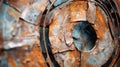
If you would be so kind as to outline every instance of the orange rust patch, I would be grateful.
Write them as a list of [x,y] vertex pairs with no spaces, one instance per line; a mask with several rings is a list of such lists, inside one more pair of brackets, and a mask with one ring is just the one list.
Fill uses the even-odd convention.
[[107,27],[106,23],[105,19],[106,20],[105,16],[104,16],[101,11],[97,6],[96,17],[96,21],[93,27],[95,28],[97,35],[98,38],[102,39],[103,38],[103,34],[107,31]]
[[24,57],[23,64],[24,66],[35,67],[36,67],[36,63],[38,63],[38,66],[41,67],[47,67],[47,66],[44,59],[42,55],[42,53],[40,49],[39,45],[36,44],[32,49],[27,57]]
[[10,64],[11,62],[12,67],[16,67],[16,64],[14,59],[8,56],[8,59],[7,59]]
[[86,4],[88,3],[84,1],[79,1],[77,2],[73,2],[68,6],[70,6],[70,10],[71,12],[78,11],[81,9],[82,9],[83,11],[88,9],[86,7],[88,6]]
[[75,1],[77,2],[72,2],[69,6],[70,9],[69,10],[71,18],[71,21],[77,21],[82,20],[86,20],[86,14],[87,6],[87,2],[85,1],[77,1],[79,2]]
[[3,43],[4,39],[3,41],[3,36],[1,32],[0,34],[0,49],[3,48]]
[[[57,19],[55,20],[52,22],[51,22],[49,30],[51,33],[52,31],[54,27],[54,26],[58,26],[58,24]],[[50,36],[53,34],[49,33]]]

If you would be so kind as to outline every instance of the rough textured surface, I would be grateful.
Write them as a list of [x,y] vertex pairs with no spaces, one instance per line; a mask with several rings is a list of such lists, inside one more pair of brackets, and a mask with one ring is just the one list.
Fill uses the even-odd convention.
[[[74,27],[74,25],[75,25],[79,22],[74,22],[76,21],[85,20],[86,16],[85,17],[85,13],[86,15],[84,7],[86,7],[86,5],[83,5],[87,3],[83,1],[81,1],[81,2],[77,2],[73,3],[75,2],[68,4],[71,6],[66,6],[60,9],[56,10],[53,16],[54,16],[53,20],[54,21],[49,23],[51,23],[50,26],[49,38],[51,43],[51,46],[53,53],[61,52],[69,50],[74,50],[75,48],[73,44],[72,31]],[[78,10],[80,9],[77,8],[83,8],[83,9]],[[77,14],[80,16],[75,16]],[[77,7],[76,9],[75,7],[76,5]],[[80,12],[81,14],[81,15],[79,14]],[[62,48],[59,48],[60,47]]]
[[22,13],[21,16],[22,19],[32,24],[39,25],[39,22],[37,21],[40,21],[42,13],[45,9],[45,8],[47,5],[48,1],[47,0],[41,1],[42,0],[38,0],[34,2],[30,2],[33,4],[29,4]]
[[119,67],[120,59],[120,19],[119,21],[120,15],[120,4],[119,0],[65,0],[0,0],[0,67],[112,67],[114,66]]
[[[0,9],[0,67],[47,67],[47,65],[44,58],[43,57],[42,52],[40,48],[39,37],[40,37],[39,32],[39,26],[36,26],[27,22],[22,19],[20,19],[21,14],[22,10],[24,13],[24,9],[21,7],[25,6],[24,8],[28,7],[26,3],[28,3],[28,1],[19,0],[17,1],[18,0],[15,1],[9,0],[9,2],[5,1],[4,5],[3,3]],[[38,8],[34,8],[37,10],[37,9],[43,11],[46,6],[47,5],[40,5],[42,6],[40,9],[38,5]],[[38,23],[38,21],[34,21],[34,23]],[[35,13],[37,12],[33,12],[31,13]],[[46,3],[45,1],[44,3]],[[7,3],[9,4],[6,4]],[[24,4],[26,5],[23,5]],[[37,17],[38,19],[38,16]]]
[[94,2],[88,2],[88,4],[87,15],[87,19],[90,23],[94,24],[96,17],[96,7]]
[[[66,33],[71,32],[72,32],[74,27],[74,26],[79,23],[76,21],[86,21],[90,22],[90,23],[95,30],[95,31],[97,35],[97,40],[92,44],[96,46],[91,47],[93,48],[87,49],[83,48],[83,50],[79,47],[78,51],[79,50],[81,51],[80,56],[81,54],[80,59],[81,60],[80,65],[82,67],[87,67],[85,66],[94,67],[92,66],[97,67],[102,66],[111,56],[113,52],[116,45],[114,43],[111,36],[107,23],[108,23],[108,19],[105,14],[106,13],[102,11],[102,9],[97,6],[96,7],[94,2],[89,2],[88,5],[88,11],[85,4],[87,3],[83,1],[79,1],[71,3],[70,4],[69,8],[68,6],[69,4],[66,6],[61,7],[57,9],[55,10],[57,11],[53,11],[52,20],[50,23],[49,33],[49,37],[51,45],[52,51],[54,53],[56,53],[55,56],[58,60],[57,60],[61,66],[65,66],[63,65],[63,61],[65,61],[65,58],[62,62],[61,59],[62,58],[66,56],[61,54],[65,52],[63,51],[70,52],[66,50],[71,50],[67,48],[65,48],[67,44],[67,40],[71,41],[75,46],[77,49],[78,47],[82,43],[84,45],[87,43],[82,36],[83,32],[80,36],[81,36],[81,40],[77,42],[81,42],[81,43],[78,43],[77,47],[76,44],[75,40],[73,43],[73,40],[69,40],[69,37],[73,37],[74,40],[74,36],[68,36],[69,34]],[[80,33],[76,33],[79,31],[78,29],[75,34],[78,38]],[[67,31],[65,34],[61,33],[60,34],[61,30],[62,32]],[[73,28],[70,31],[65,29],[69,29],[71,27]],[[66,34],[68,35],[67,39],[66,41],[65,38]],[[85,32],[81,30],[83,28],[81,27],[80,31]],[[76,11],[78,11],[82,14],[80,14]],[[77,15],[80,15],[78,18]],[[74,23],[75,25],[71,25]],[[66,24],[68,25],[70,26],[66,26]],[[86,26],[81,25],[84,27]],[[70,61],[68,64],[71,63]],[[80,6],[80,7],[77,6],[81,5]],[[83,13],[81,12],[82,10],[83,12]],[[90,29],[89,27],[88,31]],[[95,35],[96,34],[92,35],[95,36]],[[69,66],[72,67],[72,66],[73,65]],[[80,10],[78,9],[81,8]],[[68,12],[66,11],[69,10]],[[81,23],[83,22],[78,22]],[[85,33],[84,36],[85,38]],[[61,47],[63,48],[58,48]],[[94,10],[94,14],[93,12]],[[75,50],[74,48],[73,50]],[[65,67],[67,67],[66,65]],[[76,14],[73,14],[74,13]],[[73,22],[70,22],[71,21]],[[61,58],[58,58],[59,57]]]

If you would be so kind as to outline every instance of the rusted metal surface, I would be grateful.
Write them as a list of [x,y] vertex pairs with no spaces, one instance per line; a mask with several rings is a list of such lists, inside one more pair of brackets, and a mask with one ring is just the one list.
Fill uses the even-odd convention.
[[[70,11],[70,16],[71,20],[69,21],[85,21],[86,19],[86,17],[87,13],[86,15],[87,6],[87,2],[85,1],[81,1],[79,2],[80,1],[71,3],[69,7],[71,8],[67,11]],[[73,5],[73,3],[74,3],[74,4]],[[79,10],[79,8],[80,8],[80,9]]]
[[[68,5],[70,6],[66,6],[60,9],[56,10],[53,16],[54,16],[53,20],[54,21],[49,23],[51,23],[50,26],[49,38],[51,43],[51,48],[53,49],[53,53],[61,52],[69,50],[74,50],[75,48],[73,44],[73,40],[71,31],[73,30],[74,25],[78,24],[76,23],[78,22],[74,22],[80,20],[82,21],[86,19],[86,14],[85,16],[86,12],[85,14],[86,10],[85,12],[86,4],[85,6],[86,2],[82,1],[83,2],[75,2],[75,3],[73,2]],[[81,8],[80,10],[77,8]],[[80,16],[77,16],[78,15]],[[59,48],[60,47],[62,48]]]
[[[8,2],[3,3],[0,9],[0,28],[1,30],[0,35],[1,33],[0,37],[1,41],[0,42],[0,67],[27,67],[25,66],[32,67],[47,67],[47,65],[44,58],[43,57],[42,52],[40,48],[39,37],[40,37],[39,32],[39,25],[37,26],[28,22],[24,21],[26,20],[20,19],[20,18],[22,14],[22,12],[16,9],[22,9],[20,8],[19,7],[25,6],[27,5],[23,5],[25,2],[25,1],[12,1],[8,0],[10,1]],[[37,10],[37,9],[40,10],[44,10],[43,8],[47,7],[45,6],[47,5],[42,5],[40,9],[38,5],[38,8],[34,8]],[[40,21],[34,21],[34,23],[38,23]],[[37,12],[31,12],[34,14]],[[19,6],[18,8],[17,5]],[[26,7],[24,8],[27,9]],[[24,14],[24,9],[23,12]],[[27,0],[26,3],[27,2],[28,2]],[[46,3],[45,1],[44,3]],[[33,17],[32,19],[34,19]],[[11,3],[12,2],[14,3]]]
[[89,22],[94,24],[96,17],[96,9],[95,2],[88,2],[88,4],[87,15],[87,19]]
[[47,5],[48,1],[47,0],[41,1],[42,0],[38,0],[34,2],[31,3],[34,3],[27,6],[29,7],[26,7],[24,11],[22,13],[21,18],[26,21],[33,24],[37,24],[38,26],[38,22],[36,21],[40,21],[42,13],[45,9],[45,8]]
[[0,0],[0,67],[115,67],[119,67],[120,59],[120,4],[119,0],[65,0]]
[[[20,13],[19,13],[12,8],[7,5],[3,4],[1,8],[0,14],[1,14],[0,18],[1,16],[0,20],[1,19],[0,21],[2,25],[1,26],[3,33],[3,35],[4,39],[8,40],[11,39],[12,35],[11,37],[11,33],[13,29],[13,24],[14,26],[17,21],[18,21]],[[12,23],[9,23],[10,22]]]
[[[81,55],[83,55],[81,59],[85,61],[82,62],[83,66],[84,67],[86,67],[86,65],[92,66],[95,65],[93,66],[98,67],[104,64],[110,57],[113,51],[115,45],[113,45],[114,43],[112,41],[112,37],[111,39],[110,34],[107,27],[105,23],[106,23],[105,18],[100,12],[98,8],[97,10],[96,14],[97,13],[96,17],[97,21],[95,22],[94,26],[93,26],[96,31],[98,39],[97,38],[96,46],[89,52],[84,52],[86,53],[82,52],[83,54]],[[103,27],[104,25],[104,29]]]
[[80,55],[78,51],[76,50],[72,50],[74,51],[67,51],[59,53],[57,53],[54,55],[57,61],[60,65],[60,67],[80,67],[81,65],[80,64],[81,60],[80,59]]
[[[74,44],[77,49],[81,51],[83,51],[79,54],[83,56],[79,57],[81,58],[81,61],[78,63],[81,63],[80,67],[88,67],[86,66],[93,67],[97,67],[101,66],[107,62],[107,61],[111,56],[114,50],[115,47],[116,49],[116,44],[115,44],[113,39],[112,39],[108,25],[108,19],[106,14],[102,9],[97,6],[95,6],[95,2],[91,1],[88,2],[88,9],[86,8],[84,1],[76,1],[78,2],[74,2],[70,3],[70,5],[64,6],[57,9],[53,13],[52,18],[53,18],[49,28],[50,28],[49,31],[50,31],[49,34],[50,43],[51,43],[52,52],[57,54],[58,57],[65,57],[60,54],[63,52],[69,52],[68,50],[72,50],[72,48],[67,50],[66,46],[66,44],[68,48],[70,48],[70,46],[68,45],[67,40],[68,40],[69,41],[73,44]],[[84,45],[87,41],[83,41],[86,40],[83,38],[86,36],[87,38],[87,35],[83,35],[84,34],[77,33],[79,30],[82,30],[82,27],[78,30],[75,31],[77,32],[72,34],[76,34],[73,36],[71,34],[71,33],[75,25],[82,22],[77,22],[78,21],[87,21],[91,23],[93,28],[94,28],[97,35],[97,39],[95,45],[92,49],[88,51],[84,51],[84,50],[88,50],[90,48],[82,48],[81,46]],[[57,60],[61,66],[61,67],[63,66],[67,67],[61,63],[66,60],[60,61],[62,59],[58,59],[60,60]],[[78,41],[74,41],[73,43],[73,37],[77,40],[74,36],[79,37],[79,36],[81,37]],[[80,15],[78,12],[79,17],[77,17],[77,12],[75,12],[75,10],[78,11],[81,13]],[[78,4],[82,5],[83,3],[84,5],[82,7],[76,7],[79,6]],[[65,33],[59,33],[64,31],[68,31]],[[66,33],[68,37],[65,41]],[[113,28],[115,28],[114,25],[112,29],[112,30],[116,31]],[[66,29],[70,29],[68,28],[72,28],[72,30],[66,30]],[[115,36],[114,32],[111,33]],[[72,6],[71,8],[71,4],[75,4]],[[85,11],[84,13],[80,12],[83,11]],[[76,13],[74,14],[72,16],[72,13]],[[73,23],[75,24],[74,26],[72,25]],[[92,35],[90,36],[96,36],[94,35],[96,34]],[[80,8],[82,9],[79,11],[79,9]],[[82,10],[83,7],[85,9],[83,10]],[[68,25],[70,26],[66,26],[66,24]],[[69,36],[69,35],[70,34],[72,36]],[[68,64],[71,63],[70,61]],[[68,67],[72,67],[72,64],[71,66]],[[83,28],[84,26],[82,24]],[[82,37],[80,36],[84,36],[84,37]],[[69,38],[70,38],[72,39],[70,40]],[[89,42],[87,44],[88,46]],[[75,50],[74,48],[73,51]],[[75,6],[76,4],[77,6]],[[75,22],[73,21],[77,21]],[[86,23],[84,22],[82,23]],[[80,43],[81,45],[80,47]],[[93,45],[92,43],[91,45]],[[64,29],[65,27],[65,30]],[[60,47],[62,48],[59,48]]]

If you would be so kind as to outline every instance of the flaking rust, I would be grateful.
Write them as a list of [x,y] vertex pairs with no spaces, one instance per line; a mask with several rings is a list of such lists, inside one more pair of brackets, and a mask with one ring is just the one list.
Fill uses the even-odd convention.
[[[39,32],[39,25],[34,25],[35,22],[36,23],[40,23],[37,20],[37,19],[34,19],[34,24],[33,22],[32,22],[33,24],[32,24],[23,19],[21,19],[21,14],[24,13],[24,9],[25,11],[26,7],[28,7],[27,5],[28,1],[26,1],[26,2],[22,0],[18,1],[13,1],[9,0],[7,3],[6,1],[1,5],[0,12],[0,28],[1,30],[0,35],[1,33],[0,37],[1,41],[0,48],[0,66],[3,67],[27,67],[25,66],[32,67],[47,67],[47,66],[44,59],[42,55],[41,49],[38,48],[40,48],[39,37],[40,37]],[[40,5],[43,7],[38,6],[38,7],[36,6],[35,10],[43,11],[46,6],[46,5],[41,4],[43,5]],[[44,3],[48,3],[47,2],[47,0],[46,1],[46,2],[42,2]],[[33,4],[35,3],[33,2],[32,2]],[[32,13],[37,13],[35,12],[34,12]],[[38,16],[36,17],[38,18]],[[22,8],[23,7],[25,8]]]
[[[76,1],[78,2],[73,2],[69,4],[66,5],[68,6],[64,6],[59,8],[54,11],[52,16],[53,16],[52,22],[50,22],[49,37],[51,44],[52,52],[55,53],[55,57],[59,60],[57,60],[61,66],[67,67],[72,67],[72,65],[64,65],[63,62],[66,62],[65,59],[59,59],[64,57],[67,55],[62,55],[62,53],[69,52],[70,49],[65,48],[67,44],[67,39],[66,41],[65,38],[66,34],[68,37],[67,37],[68,41],[72,42],[74,43],[73,44],[79,51],[79,49],[83,49],[87,50],[85,47],[81,48],[79,45],[82,43],[84,43],[81,45],[85,45],[87,41],[84,41],[84,38],[81,37],[79,40],[81,41],[75,41],[73,42],[73,40],[69,40],[69,38],[73,37],[72,35],[70,36],[68,36],[69,34],[68,35],[67,33],[69,32],[72,32],[76,24],[81,23],[83,22],[81,21],[87,21],[91,24],[95,31],[97,35],[97,39],[95,43],[95,45],[92,49],[88,51],[80,50],[80,59],[79,65],[82,67],[88,67],[86,66],[93,67],[99,67],[105,64],[112,55],[114,51],[114,49],[116,45],[112,39],[110,32],[108,23],[108,19],[104,11],[99,7],[95,5],[95,2],[91,1],[87,2],[83,1]],[[83,35],[84,36],[83,34],[77,33],[78,30],[76,30],[76,33],[75,36],[79,36],[78,37]],[[70,29],[68,28],[72,27],[70,31],[65,29]],[[78,38],[71,38],[76,40]],[[64,34],[63,32],[66,31],[68,31]],[[64,48],[58,48],[61,47],[64,46]],[[113,36],[115,34],[112,32]],[[68,64],[72,62],[73,61],[69,62],[68,63]],[[112,31],[114,31],[113,27],[112,30]],[[59,34],[59,32],[62,32],[62,33]],[[78,44],[78,46],[74,45],[77,44]],[[68,25],[70,26],[66,26],[66,24]],[[71,46],[67,46],[68,48]],[[80,30],[82,30],[82,27],[81,28]],[[71,50],[74,51],[75,49]],[[87,5],[88,7],[85,6]],[[77,22],[80,21],[82,22]],[[64,26],[66,27],[61,27]],[[91,35],[94,36],[96,35]],[[90,41],[89,39],[88,42]],[[80,15],[79,13],[80,11]],[[84,30],[85,30],[84,28],[83,29]],[[81,31],[83,32],[85,31]],[[89,30],[88,32],[90,32]],[[81,42],[82,40],[83,42]],[[73,24],[75,25],[72,25]],[[92,47],[92,44],[91,45]],[[61,58],[58,58],[59,57]]]
[[120,7],[120,1],[118,0],[64,0],[0,0],[0,67],[115,67],[113,66],[119,67],[120,61]]

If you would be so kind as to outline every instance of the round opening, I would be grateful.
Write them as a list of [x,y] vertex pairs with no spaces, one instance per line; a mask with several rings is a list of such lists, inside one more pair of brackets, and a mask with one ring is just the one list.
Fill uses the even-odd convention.
[[97,37],[96,33],[94,29],[88,21],[79,21],[79,23],[75,25],[74,29],[73,30],[72,35],[74,42],[76,48],[81,51],[88,51],[92,49],[95,45],[95,43],[97,39]]

